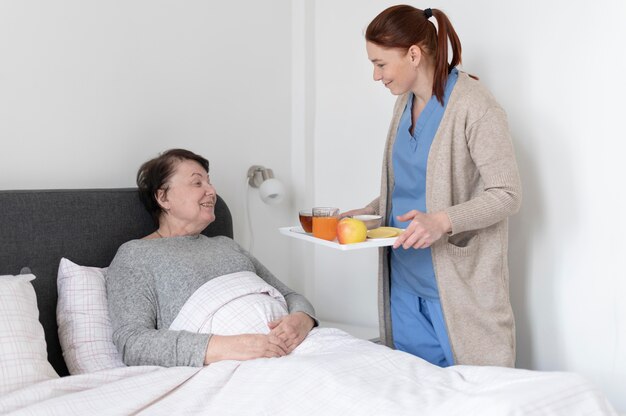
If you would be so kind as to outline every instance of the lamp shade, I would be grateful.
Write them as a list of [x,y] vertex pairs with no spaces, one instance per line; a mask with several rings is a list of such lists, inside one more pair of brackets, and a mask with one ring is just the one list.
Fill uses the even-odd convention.
[[284,198],[285,194],[285,189],[283,185],[279,180],[274,178],[270,178],[263,181],[259,188],[259,193],[261,198],[265,203],[270,204],[277,204],[281,202]]

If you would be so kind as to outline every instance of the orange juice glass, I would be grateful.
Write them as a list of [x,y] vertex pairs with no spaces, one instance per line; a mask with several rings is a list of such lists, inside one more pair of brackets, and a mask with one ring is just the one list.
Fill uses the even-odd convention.
[[330,207],[316,207],[312,209],[313,219],[312,223],[313,227],[313,236],[322,239],[330,241],[335,240],[337,235],[336,231],[339,218],[339,209]]

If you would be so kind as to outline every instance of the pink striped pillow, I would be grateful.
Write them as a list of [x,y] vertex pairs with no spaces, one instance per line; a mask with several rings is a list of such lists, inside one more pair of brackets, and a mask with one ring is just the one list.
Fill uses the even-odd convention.
[[30,282],[36,277],[32,274],[13,276],[0,276],[0,395],[19,389],[34,383],[59,377],[47,360],[47,351],[43,328],[38,319],[39,315],[34,288]]
[[112,329],[108,311],[105,280],[106,268],[87,267],[78,265],[63,257],[59,266],[57,284],[58,291],[57,314],[58,334],[64,357],[70,374],[76,374],[89,373],[101,370],[125,366],[112,340]]

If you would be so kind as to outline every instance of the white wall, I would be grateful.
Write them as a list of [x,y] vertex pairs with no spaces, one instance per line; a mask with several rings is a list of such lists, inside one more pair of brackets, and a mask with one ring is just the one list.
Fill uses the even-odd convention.
[[[245,246],[248,242],[245,218],[245,176],[250,165],[259,164],[267,166],[290,187],[291,43],[291,6],[289,0],[223,2],[144,0],[122,1],[76,0],[2,0],[0,4],[0,189],[108,187],[133,186],[137,169],[142,162],[168,148],[184,146],[209,158],[212,179],[219,193],[229,204],[235,220],[235,238]],[[289,248],[288,242],[276,232],[277,228],[292,221],[289,201],[274,209],[262,204],[255,191],[250,191],[252,218],[257,241],[255,252],[279,277],[288,280],[287,254],[275,256],[270,248],[285,254]],[[266,244],[257,243],[262,236]]]
[[[523,210],[511,220],[510,257],[512,301],[517,319],[518,367],[546,370],[567,370],[582,373],[604,390],[618,408],[626,412],[626,302],[622,299],[626,289],[623,237],[626,233],[624,184],[626,143],[622,125],[624,105],[626,61],[618,39],[626,39],[626,3],[618,1],[529,1],[512,3],[481,0],[469,2],[448,0],[415,6],[439,8],[447,12],[462,41],[465,70],[480,76],[508,112],[524,187]],[[315,12],[315,71],[316,97],[314,203],[336,205],[344,209],[362,206],[373,198],[378,190],[383,146],[394,99],[382,86],[372,81],[372,67],[365,56],[363,30],[376,14],[396,2],[347,0],[340,2],[317,0]],[[315,288],[317,309],[327,319],[369,326],[375,326],[375,251],[348,255],[321,248],[316,250]]]

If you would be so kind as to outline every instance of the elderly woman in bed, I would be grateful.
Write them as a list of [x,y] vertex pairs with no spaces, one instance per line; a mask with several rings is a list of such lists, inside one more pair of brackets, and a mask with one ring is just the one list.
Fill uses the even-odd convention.
[[[313,307],[304,297],[291,290],[270,273],[261,263],[229,238],[221,236],[210,238],[200,234],[215,218],[216,192],[208,177],[208,160],[187,150],[173,149],[143,164],[138,172],[137,181],[141,199],[158,226],[156,231],[140,240],[129,241],[120,247],[107,273],[107,292],[113,331],[113,339],[126,365],[193,366],[200,366],[223,360],[245,360],[263,357],[280,357],[290,353],[300,344],[316,324]],[[221,279],[231,283],[242,276],[255,279],[275,292],[286,306],[284,315],[263,324],[261,331],[257,325],[253,333],[238,333],[234,335],[223,335],[197,330],[178,330],[184,326],[174,324],[181,320],[180,314],[186,309],[194,320],[204,305],[200,300],[200,308],[186,307],[202,288],[211,293],[213,283]],[[269,296],[261,290],[256,296]],[[212,292],[220,297],[219,289]],[[228,317],[229,321],[241,319]]]

